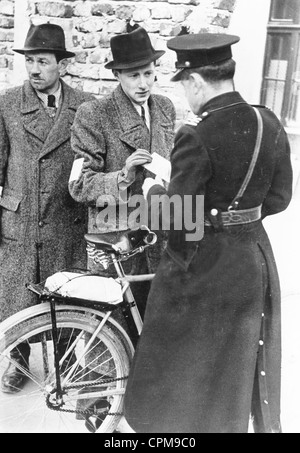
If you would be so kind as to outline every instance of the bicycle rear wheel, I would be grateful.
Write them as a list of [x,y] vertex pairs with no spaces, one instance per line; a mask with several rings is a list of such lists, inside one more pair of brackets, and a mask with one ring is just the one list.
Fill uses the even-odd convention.
[[126,383],[133,351],[130,341],[114,321],[108,320],[99,328],[105,314],[92,309],[80,307],[57,307],[57,325],[59,342],[64,344],[64,353],[60,361],[60,372],[63,394],[62,399],[57,401],[57,388],[55,374],[51,318],[48,303],[19,313],[0,326],[0,380],[9,363],[16,364],[11,357],[11,351],[23,342],[30,346],[29,369],[17,366],[27,377],[26,384],[20,392],[12,394],[0,393],[0,433],[57,433],[112,432],[117,428],[121,415]]

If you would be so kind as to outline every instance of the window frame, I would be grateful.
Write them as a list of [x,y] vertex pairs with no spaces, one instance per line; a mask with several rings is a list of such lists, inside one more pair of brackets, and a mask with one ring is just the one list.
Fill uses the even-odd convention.
[[[297,52],[300,52],[300,1],[297,5],[298,9],[296,15],[298,23],[288,19],[272,19],[272,13],[274,5],[274,0],[273,0],[271,4],[268,26],[267,27],[267,37],[263,73],[261,96],[261,103],[265,104],[267,93],[267,83],[269,79],[267,75],[268,68],[270,61],[270,53],[272,42],[272,37],[279,36],[290,35],[291,43],[291,48],[296,49],[291,54],[287,61],[288,61],[287,71],[283,96],[283,101],[281,110],[280,119],[285,127],[289,128],[289,120],[292,97],[292,76],[296,69],[297,61],[300,57]],[[300,129],[300,125],[296,127]]]

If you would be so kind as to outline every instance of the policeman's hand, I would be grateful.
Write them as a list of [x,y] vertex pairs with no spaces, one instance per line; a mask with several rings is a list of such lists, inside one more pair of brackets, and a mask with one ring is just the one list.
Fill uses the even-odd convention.
[[132,182],[135,180],[137,167],[144,164],[149,163],[153,160],[151,155],[147,150],[143,149],[138,149],[128,157],[125,163],[124,171],[127,180]]
[[160,185],[164,188],[164,184],[162,179],[157,176],[156,177],[155,179],[151,178],[146,178],[144,181],[142,188],[143,194],[145,199],[147,199],[148,193],[151,188],[155,185]]

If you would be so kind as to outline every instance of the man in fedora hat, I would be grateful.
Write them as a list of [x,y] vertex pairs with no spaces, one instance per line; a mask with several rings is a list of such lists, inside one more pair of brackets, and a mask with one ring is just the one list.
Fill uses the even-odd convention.
[[[73,153],[70,146],[70,128],[79,105],[92,97],[73,89],[61,80],[68,64],[67,60],[75,54],[66,50],[64,31],[60,26],[47,23],[40,25],[32,25],[28,32],[24,47],[14,51],[25,56],[25,63],[29,79],[21,86],[7,90],[0,98],[0,180],[1,192],[0,205],[1,219],[0,242],[0,321],[15,313],[36,303],[34,295],[24,287],[27,282],[40,282],[59,269],[85,266],[85,246],[83,238],[86,228],[87,213],[85,207],[72,199],[68,191],[68,178],[73,162]],[[19,391],[23,387],[26,377],[15,365],[18,363],[27,369],[30,350],[29,345],[25,343],[11,353],[14,361],[1,378],[1,391],[12,393]],[[60,346],[62,355],[64,350],[63,341]]]
[[[250,106],[234,88],[235,63],[232,57],[231,46],[239,41],[239,37],[225,34],[202,33],[193,35],[179,36],[168,41],[168,47],[176,52],[178,71],[173,80],[181,82],[195,119],[191,119],[178,130],[171,156],[172,174],[166,198],[176,196],[204,197],[204,214],[202,223],[204,234],[201,240],[187,240],[186,231],[170,231],[167,246],[152,284],[147,304],[143,329],[128,381],[125,398],[125,416],[133,431],[144,433],[247,433],[251,415],[255,433],[280,433],[280,362],[281,358],[280,331],[280,287],[275,261],[270,242],[262,223],[262,218],[286,210],[292,195],[292,173],[289,144],[284,128],[273,112],[263,106]],[[152,179],[147,178],[142,188],[150,204],[153,196],[166,194],[166,190]]]
[[[168,160],[173,143],[175,120],[175,110],[171,101],[165,96],[152,94],[155,77],[155,61],[163,55],[164,51],[155,50],[146,31],[140,27],[131,32],[115,36],[111,40],[111,48],[113,60],[106,64],[106,68],[111,69],[119,83],[116,89],[109,95],[102,99],[86,103],[78,109],[72,129],[71,143],[75,156],[74,166],[69,185],[71,195],[77,201],[89,205],[89,232],[107,233],[108,240],[113,240],[129,228],[128,217],[119,216],[119,211],[133,195],[142,194],[142,186],[146,172],[142,165],[152,160],[151,155],[154,151]],[[162,237],[158,244],[150,249],[147,257],[141,256],[127,263],[126,272],[143,273],[154,271],[160,258],[163,245]],[[116,222],[107,222],[101,218],[101,211],[105,205],[116,206]],[[138,291],[136,283],[135,292],[138,300],[146,299],[147,293],[143,284]],[[128,216],[135,209],[128,207]]]

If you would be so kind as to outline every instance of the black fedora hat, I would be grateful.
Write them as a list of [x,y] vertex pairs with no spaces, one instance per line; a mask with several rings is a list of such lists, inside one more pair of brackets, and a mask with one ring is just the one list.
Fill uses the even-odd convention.
[[128,33],[114,36],[110,42],[113,60],[104,66],[108,69],[130,69],[140,67],[148,64],[160,58],[166,51],[156,51],[152,45],[149,37],[145,29],[139,27],[130,33]]
[[54,24],[46,23],[39,25],[31,25],[27,35],[23,49],[12,49],[16,52],[24,55],[27,52],[39,51],[52,52],[59,55],[62,58],[70,58],[75,56],[75,54],[66,50],[65,45],[65,37],[64,30],[59,26]]

